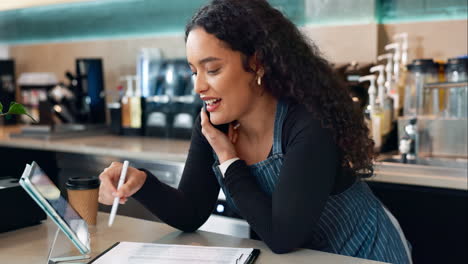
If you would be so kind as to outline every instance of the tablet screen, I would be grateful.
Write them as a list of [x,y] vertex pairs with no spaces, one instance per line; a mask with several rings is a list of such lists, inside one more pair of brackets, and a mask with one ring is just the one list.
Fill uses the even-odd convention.
[[61,194],[60,190],[42,170],[37,164],[35,166],[31,166],[33,170],[29,179],[32,184],[37,190],[55,210],[61,219],[64,220],[76,235],[83,245],[88,245],[88,231],[87,224],[69,204]]

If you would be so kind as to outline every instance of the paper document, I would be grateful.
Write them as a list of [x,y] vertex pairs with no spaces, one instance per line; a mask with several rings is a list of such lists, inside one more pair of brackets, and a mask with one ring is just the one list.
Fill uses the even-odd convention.
[[117,264],[151,264],[156,263],[161,264],[196,263],[204,264],[209,263],[231,264],[252,263],[260,251],[252,248],[207,247],[209,246],[194,246],[147,243],[125,242],[121,242],[90,263],[97,264],[106,264],[110,263]]

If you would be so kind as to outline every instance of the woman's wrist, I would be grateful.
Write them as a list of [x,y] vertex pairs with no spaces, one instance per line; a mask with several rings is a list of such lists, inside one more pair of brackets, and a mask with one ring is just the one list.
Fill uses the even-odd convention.
[[227,170],[231,164],[240,159],[237,157],[234,158],[232,158],[225,161],[219,164],[219,166],[218,166],[221,172],[223,177],[224,177]]
[[141,189],[145,183],[148,177],[148,174],[145,169],[141,169],[137,168],[136,171],[137,175],[135,175],[136,183],[139,186],[141,186],[137,189]]
[[234,158],[237,158],[237,154],[235,153],[227,153],[223,154],[219,156],[218,155],[218,160],[220,164],[224,163],[224,162]]

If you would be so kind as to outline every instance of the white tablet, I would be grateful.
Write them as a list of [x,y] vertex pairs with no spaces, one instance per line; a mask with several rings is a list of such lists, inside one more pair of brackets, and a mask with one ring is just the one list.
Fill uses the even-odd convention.
[[90,238],[86,221],[80,217],[78,213],[75,211],[61,194],[60,190],[34,161],[31,165],[27,164],[22,176],[19,182],[22,187],[56,224],[62,231],[72,242],[82,254],[86,254],[90,252]]

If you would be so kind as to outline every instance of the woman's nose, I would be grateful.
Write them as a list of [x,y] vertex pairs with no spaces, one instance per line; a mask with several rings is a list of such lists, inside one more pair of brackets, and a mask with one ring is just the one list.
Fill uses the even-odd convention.
[[191,77],[195,79],[193,79],[194,87],[194,91],[198,94],[200,94],[208,90],[208,86],[206,82],[207,81],[204,81],[202,76],[198,75],[194,75]]

